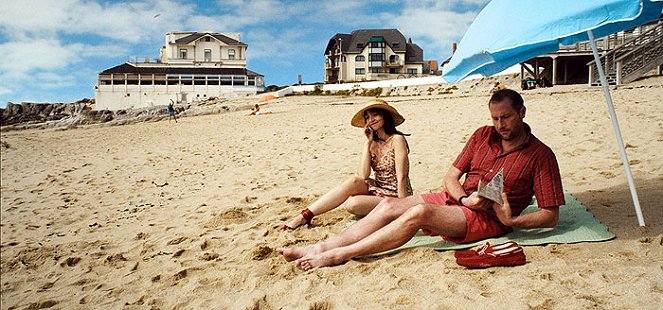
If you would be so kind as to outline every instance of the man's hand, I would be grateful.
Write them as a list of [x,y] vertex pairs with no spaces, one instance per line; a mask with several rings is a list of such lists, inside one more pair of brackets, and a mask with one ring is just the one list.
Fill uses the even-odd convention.
[[477,191],[476,193],[476,191],[466,198],[463,199],[463,205],[470,209],[477,210],[484,210],[489,208],[492,202],[492,201],[489,200],[479,196]]
[[508,201],[506,193],[502,193],[502,198],[504,203],[503,205],[493,202],[493,209],[500,222],[506,226],[512,226],[513,223],[512,218],[512,211]]

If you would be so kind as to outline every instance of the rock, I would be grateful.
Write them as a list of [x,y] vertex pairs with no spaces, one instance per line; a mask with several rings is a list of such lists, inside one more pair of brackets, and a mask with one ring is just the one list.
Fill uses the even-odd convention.
[[[58,130],[66,130],[75,128],[79,125],[99,124],[105,126],[113,126],[136,123],[161,121],[168,118],[168,112],[165,106],[156,106],[138,109],[120,110],[114,111],[93,109],[94,99],[85,98],[73,103],[29,103],[25,102],[18,104],[9,102],[6,108],[0,110],[0,126],[4,127],[2,131],[30,129],[41,129],[54,128]],[[206,99],[202,102],[197,102],[175,105],[175,111],[180,116],[190,116],[212,114],[248,109],[253,106],[253,102],[249,100],[237,102],[238,106],[225,104],[227,100],[223,100],[218,99]]]

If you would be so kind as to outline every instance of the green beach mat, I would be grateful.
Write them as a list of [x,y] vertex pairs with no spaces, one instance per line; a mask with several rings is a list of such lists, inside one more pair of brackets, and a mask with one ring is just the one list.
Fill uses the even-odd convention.
[[[514,231],[499,238],[494,238],[486,239],[472,243],[459,244],[447,241],[438,236],[426,236],[421,230],[409,241],[401,247],[379,254],[385,254],[416,247],[428,247],[437,250],[455,250],[473,247],[489,242],[492,244],[497,244],[512,240],[523,246],[530,245],[537,245],[553,243],[567,243],[590,242],[604,241],[612,239],[616,236],[607,230],[609,229],[597,219],[574,197],[570,193],[565,193],[566,204],[560,207],[559,219],[556,228],[514,229]],[[523,214],[537,211],[538,207],[534,199],[533,203],[523,210]]]

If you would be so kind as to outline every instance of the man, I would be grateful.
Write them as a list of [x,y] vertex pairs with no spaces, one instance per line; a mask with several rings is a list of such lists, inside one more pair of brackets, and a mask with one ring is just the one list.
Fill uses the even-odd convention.
[[[286,260],[295,261],[299,267],[305,270],[340,264],[354,257],[382,252],[402,245],[412,238],[419,229],[437,234],[448,240],[458,243],[466,243],[502,235],[511,231],[511,227],[527,228],[542,227],[553,227],[557,224],[560,205],[565,204],[557,160],[552,151],[532,134],[529,126],[523,121],[526,110],[521,96],[513,90],[505,89],[493,92],[488,104],[493,126],[485,126],[476,130],[445,176],[443,192],[383,200],[372,212],[344,232],[328,241],[307,247],[295,247],[280,249]],[[489,181],[503,168],[504,192],[501,196],[505,204],[501,205],[478,196],[477,189],[479,180]],[[527,214],[519,214],[529,203],[534,194],[541,210]],[[464,174],[466,178],[461,185],[460,180]]]
[[170,99],[170,101],[167,106],[167,108],[169,115],[169,123],[171,119],[174,119],[177,124],[177,118],[175,114],[175,109],[174,111],[173,103],[174,103],[172,99]]

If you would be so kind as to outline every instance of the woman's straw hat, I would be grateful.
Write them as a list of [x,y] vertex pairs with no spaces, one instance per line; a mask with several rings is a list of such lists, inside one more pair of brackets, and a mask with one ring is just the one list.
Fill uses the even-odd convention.
[[394,121],[394,126],[397,126],[401,124],[405,121],[404,117],[398,113],[398,112],[395,108],[391,106],[385,101],[381,99],[372,99],[367,106],[358,111],[353,117],[351,121],[352,126],[361,128],[365,127],[366,123],[364,118],[364,114],[367,110],[376,108],[384,110],[390,113]]

